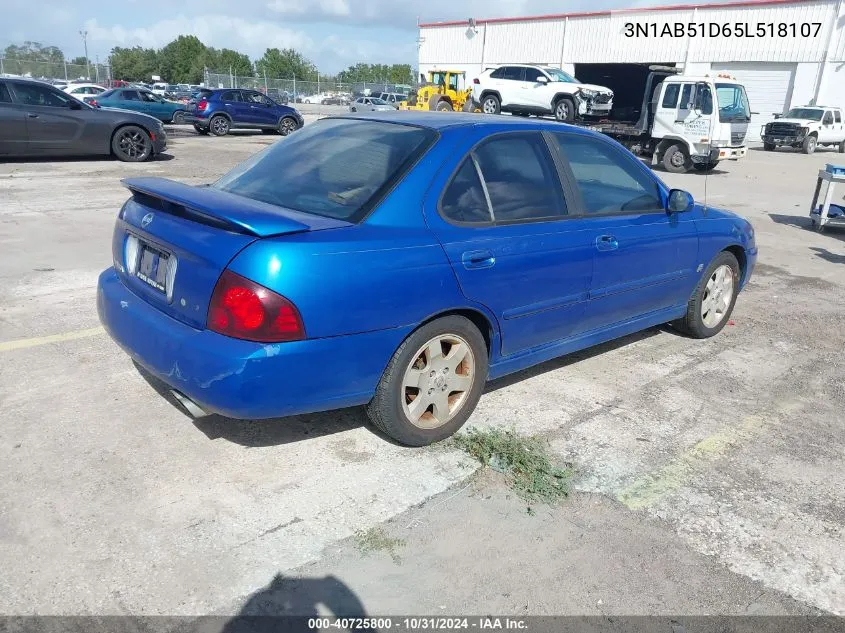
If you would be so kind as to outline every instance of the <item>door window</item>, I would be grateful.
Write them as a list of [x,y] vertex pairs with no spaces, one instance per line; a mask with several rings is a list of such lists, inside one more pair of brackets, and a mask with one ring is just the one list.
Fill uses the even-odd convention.
[[0,82],[0,103],[11,103],[11,96],[9,91],[6,85]]
[[154,103],[159,103],[159,100],[153,93],[141,91],[140,96],[142,101]]
[[141,101],[141,98],[137,90],[124,90],[122,93],[122,99],[132,101]]
[[838,110],[833,112],[835,120],[836,123],[840,123],[842,122],[840,110],[839,112]]
[[238,91],[226,91],[221,96],[221,101],[226,102],[241,102],[241,96]]
[[678,99],[680,91],[680,84],[673,83],[666,86],[662,103],[662,108],[675,109],[678,104]]
[[603,140],[578,135],[556,133],[555,137],[561,152],[567,159],[583,199],[586,214],[603,214],[649,212],[663,212],[664,208],[659,188],[655,180],[643,170],[635,157]]
[[824,117],[823,121],[823,125],[829,125],[833,124],[833,116],[831,112],[832,111],[826,111]]
[[249,93],[244,93],[245,101],[249,103],[253,103],[265,105],[269,105],[269,101],[265,97],[259,93],[247,92]]
[[713,111],[713,96],[710,87],[706,84],[698,84],[696,92],[697,97],[696,104],[703,115],[710,115]]
[[501,78],[506,80],[523,81],[525,80],[525,73],[526,69],[523,67],[509,66],[504,68],[504,72]]
[[15,94],[18,102],[31,106],[66,107],[74,100],[69,96],[42,85],[25,83],[19,83],[14,86]]
[[679,110],[690,110],[692,105],[692,92],[693,84],[684,84],[681,92],[681,96],[679,106]]

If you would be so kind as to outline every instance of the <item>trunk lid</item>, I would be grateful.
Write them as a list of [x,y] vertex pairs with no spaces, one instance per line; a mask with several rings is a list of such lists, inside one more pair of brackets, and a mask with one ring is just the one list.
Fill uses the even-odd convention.
[[161,178],[134,178],[121,181],[133,193],[120,212],[115,228],[112,247],[115,266],[124,284],[136,294],[168,315],[198,329],[205,328],[209,301],[220,274],[239,252],[258,239],[350,226],[348,222],[303,213],[256,201],[205,186],[196,187]]

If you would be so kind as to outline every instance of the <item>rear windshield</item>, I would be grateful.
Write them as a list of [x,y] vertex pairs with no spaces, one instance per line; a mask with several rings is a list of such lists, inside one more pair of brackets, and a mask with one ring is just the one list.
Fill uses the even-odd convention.
[[259,201],[308,213],[354,222],[361,221],[380,197],[388,191],[437,137],[433,130],[406,125],[374,121],[331,119],[327,118],[314,123],[256,154],[212,185],[216,188]]
[[101,93],[99,97],[101,99],[107,99],[114,95],[116,91],[116,89],[111,89]]

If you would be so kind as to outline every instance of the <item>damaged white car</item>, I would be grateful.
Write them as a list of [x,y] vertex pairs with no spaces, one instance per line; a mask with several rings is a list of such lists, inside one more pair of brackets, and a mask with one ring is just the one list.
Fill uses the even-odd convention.
[[504,112],[520,115],[554,115],[557,120],[568,122],[583,118],[608,116],[612,108],[613,93],[608,87],[581,83],[575,78],[560,69],[536,65],[524,65],[512,64],[487,69],[473,80],[473,99],[484,113],[493,114]]

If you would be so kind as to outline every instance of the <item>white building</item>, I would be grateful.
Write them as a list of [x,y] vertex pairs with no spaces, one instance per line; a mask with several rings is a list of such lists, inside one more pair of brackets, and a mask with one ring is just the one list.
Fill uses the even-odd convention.
[[[845,0],[747,0],[737,3],[689,5],[658,8],[491,19],[473,18],[464,21],[420,24],[419,61],[420,74],[437,67],[467,70],[468,80],[486,68],[509,63],[535,63],[559,67],[585,82],[606,85],[615,91],[614,108],[638,108],[643,98],[643,80],[652,64],[676,66],[688,74],[729,73],[745,84],[754,116],[748,137],[759,136],[760,125],[793,106],[812,103],[845,107]],[[666,28],[678,37],[667,36]],[[730,33],[724,31],[724,25],[729,25]]]

